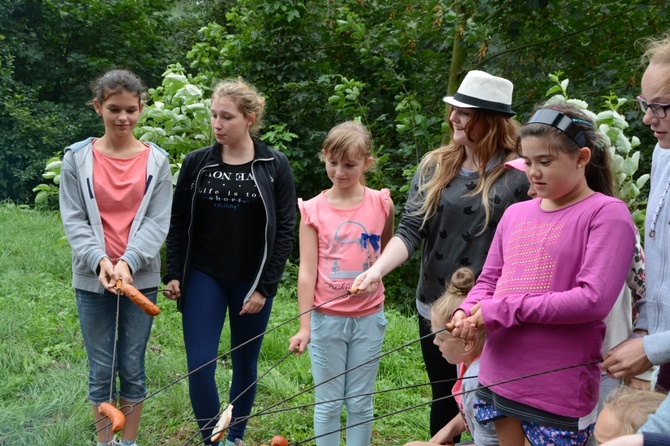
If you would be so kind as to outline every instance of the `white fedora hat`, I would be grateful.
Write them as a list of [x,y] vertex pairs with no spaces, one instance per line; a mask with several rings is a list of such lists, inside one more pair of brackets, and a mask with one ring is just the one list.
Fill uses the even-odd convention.
[[455,107],[478,109],[500,114],[511,117],[516,114],[511,107],[512,102],[513,86],[512,82],[506,79],[494,76],[482,71],[477,70],[473,70],[468,72],[462,82],[454,96],[444,96],[443,101]]

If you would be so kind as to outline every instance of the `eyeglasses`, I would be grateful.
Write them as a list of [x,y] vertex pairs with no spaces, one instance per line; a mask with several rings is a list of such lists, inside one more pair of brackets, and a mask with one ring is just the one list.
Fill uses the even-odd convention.
[[667,115],[667,111],[670,107],[670,104],[649,103],[640,96],[635,99],[637,99],[640,108],[643,113],[646,113],[647,109],[650,108],[654,116],[659,119],[664,119]]

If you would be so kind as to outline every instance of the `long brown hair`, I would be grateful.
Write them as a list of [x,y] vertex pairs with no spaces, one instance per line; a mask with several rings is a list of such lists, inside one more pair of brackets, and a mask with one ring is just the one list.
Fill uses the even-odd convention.
[[140,102],[146,99],[146,87],[138,76],[130,71],[121,69],[116,69],[108,72],[90,83],[90,87],[95,99],[101,104],[112,95],[119,94],[125,91],[138,97]]
[[[491,205],[488,195],[493,183],[504,174],[505,169],[503,162],[515,158],[515,145],[519,124],[511,118],[499,114],[473,109],[473,118],[466,124],[465,132],[469,139],[473,139],[474,129],[487,129],[477,144],[474,151],[480,162],[478,173],[477,187],[469,193],[473,195],[480,194],[486,217],[481,232],[488,226],[492,214]],[[458,174],[465,159],[466,154],[464,146],[454,144],[453,139],[450,144],[431,151],[424,156],[418,168],[421,179],[418,194],[424,197],[422,204],[417,213],[423,216],[424,225],[436,212],[439,204],[441,192]],[[501,162],[489,171],[485,170],[490,161],[501,156]]]

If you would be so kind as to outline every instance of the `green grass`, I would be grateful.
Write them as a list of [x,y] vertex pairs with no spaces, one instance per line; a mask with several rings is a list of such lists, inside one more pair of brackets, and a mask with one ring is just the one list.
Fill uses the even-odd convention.
[[[53,446],[57,445],[82,446],[95,444],[91,412],[87,397],[87,362],[79,327],[70,274],[70,248],[62,239],[63,232],[58,214],[37,211],[6,203],[0,206],[0,281],[3,285],[0,317],[0,446]],[[167,387],[146,401],[138,441],[142,446],[167,445],[182,445],[197,432],[188,396],[185,359],[181,333],[181,320],[173,302],[159,298],[162,313],[155,319],[147,353],[148,390],[150,394]],[[273,368],[286,354],[288,339],[297,329],[299,321],[295,320],[266,334],[259,364],[259,375],[269,371],[260,381],[254,411],[260,411],[313,386],[308,355],[289,357]],[[431,400],[429,386],[382,393],[375,396],[375,417],[382,417],[374,423],[373,445],[401,445],[408,441],[428,438],[428,405],[384,418],[384,415]],[[313,437],[312,414],[313,391],[308,391],[275,408],[289,410],[257,416],[250,420],[245,440],[251,446],[268,443],[273,435],[283,435],[292,443]],[[418,343],[382,357],[376,390],[392,389],[407,385],[427,382]],[[415,319],[387,309],[389,324],[383,352],[387,352],[418,338],[418,327]],[[275,300],[269,328],[278,326],[296,315],[295,286],[295,265],[289,265],[288,273]],[[223,402],[227,399],[230,370],[224,356],[216,373]],[[226,326],[220,349],[221,354],[226,353],[229,345]]]

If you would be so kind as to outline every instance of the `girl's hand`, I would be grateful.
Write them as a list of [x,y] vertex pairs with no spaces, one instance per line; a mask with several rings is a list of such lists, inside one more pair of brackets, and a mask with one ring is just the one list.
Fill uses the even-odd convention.
[[124,260],[119,260],[114,267],[114,273],[116,274],[117,280],[121,279],[123,284],[128,284],[133,285],[133,279],[128,265]]
[[310,341],[310,330],[301,328],[294,336],[290,338],[289,343],[289,351],[294,352],[296,356],[300,356],[306,349],[308,344]]
[[609,351],[604,361],[602,362],[601,367],[611,378],[618,379],[629,377],[636,376],[650,369],[653,365],[646,355],[643,344],[643,337],[637,338],[630,338],[624,341]]
[[467,336],[467,332],[469,328],[467,328],[467,323],[464,327],[464,324],[467,320],[467,316],[465,312],[459,309],[459,310],[455,311],[452,317],[451,321],[454,327],[451,332],[452,336],[460,338],[462,335]]
[[458,414],[432,437],[429,442],[430,444],[447,445],[455,445],[453,440],[455,436],[460,434],[466,430],[463,420],[462,416]]
[[179,280],[174,279],[169,282],[168,283],[163,291],[163,295],[169,299],[174,300],[178,299],[181,295],[180,284]]
[[357,276],[352,285],[351,289],[357,290],[356,294],[360,295],[364,295],[369,294],[375,291],[378,287],[381,282],[382,278],[380,274],[373,267]]
[[471,316],[468,318],[463,310],[457,310],[452,317],[452,321],[454,325],[454,328],[451,333],[454,336],[469,341],[475,340],[480,329],[485,329],[480,303],[478,303],[471,308]]
[[471,315],[468,319],[479,329],[485,329],[485,325],[481,308],[481,303],[477,303],[472,307],[470,311]]
[[99,272],[98,281],[105,289],[114,294],[117,294],[116,283],[118,277],[114,270],[114,267],[110,259],[105,257],[99,262]]
[[249,314],[253,314],[257,313],[265,306],[266,298],[257,291],[254,291],[249,300],[243,305],[240,315]]

